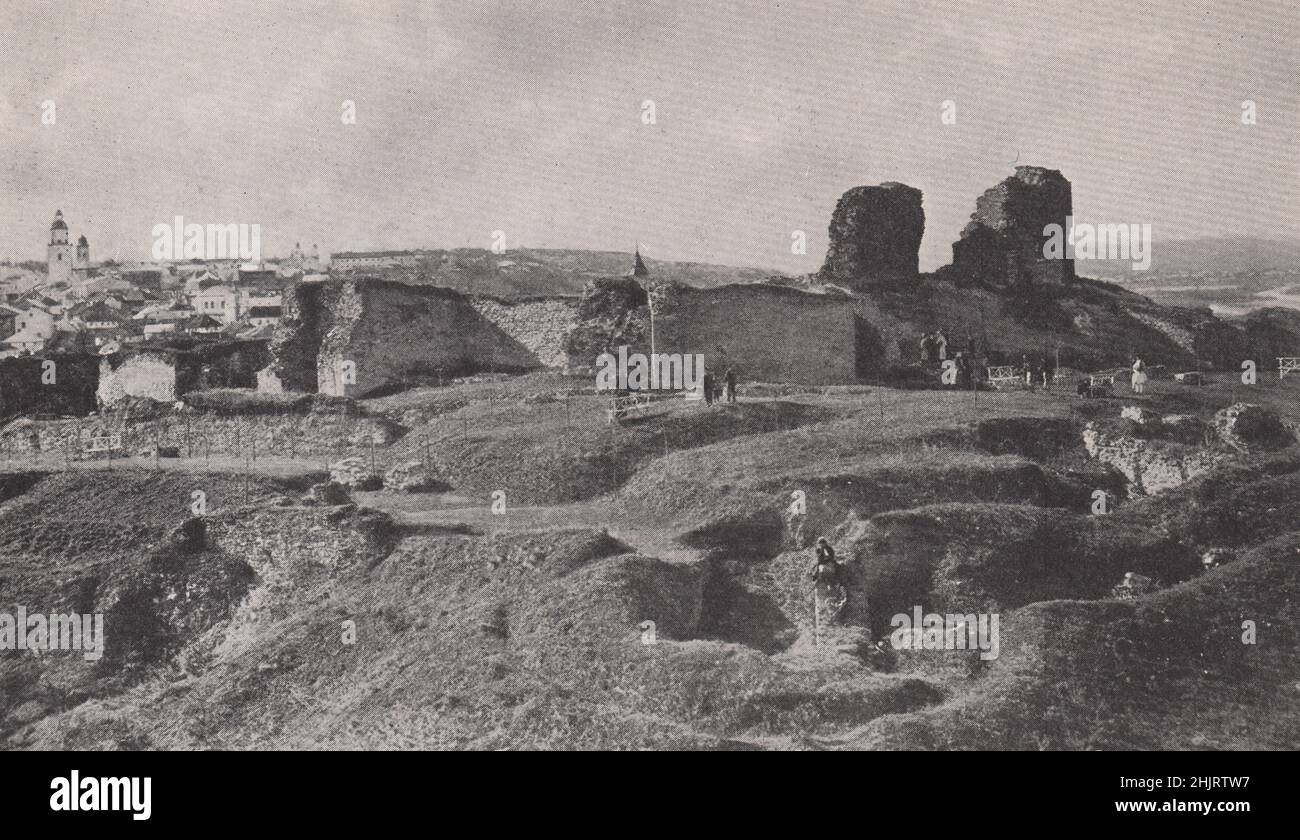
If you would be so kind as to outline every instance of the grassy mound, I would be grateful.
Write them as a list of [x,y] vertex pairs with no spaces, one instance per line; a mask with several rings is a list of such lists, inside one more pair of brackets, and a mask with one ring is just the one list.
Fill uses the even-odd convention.
[[[854,747],[896,749],[1290,749],[1300,740],[1300,699],[1294,665],[1300,649],[1300,610],[1292,594],[1300,583],[1300,537],[1293,534],[1254,549],[1240,561],[1135,601],[1036,603],[1015,612],[1002,626],[1002,654],[976,688],[942,705],[916,713],[885,717],[866,726]],[[1243,643],[1243,620],[1255,621],[1258,634],[1253,644]]]
[[566,503],[597,497],[619,488],[641,467],[665,455],[772,430],[822,421],[834,413],[831,409],[792,403],[738,404],[711,408],[677,399],[656,403],[649,415],[630,418],[620,423],[607,423],[608,400],[593,397],[564,402],[491,401],[474,403],[407,434],[391,458],[421,458],[428,452],[434,471],[460,492],[486,496],[499,489],[509,498],[524,504]]
[[860,570],[861,590],[871,601],[871,627],[883,634],[893,613],[910,611],[914,605],[941,612],[993,612],[1045,599],[1103,597],[1130,570],[1170,583],[1191,576],[1197,568],[1195,555],[1171,538],[1106,517],[1085,517],[1054,510],[991,504],[945,504],[874,516],[861,539],[848,548]]
[[[942,697],[936,688],[922,680],[876,677],[848,661],[816,669],[792,667],[743,646],[690,639],[701,630],[707,570],[700,564],[672,564],[635,554],[600,532],[562,531],[493,537],[412,535],[376,561],[321,558],[322,551],[289,544],[265,561],[233,530],[216,528],[214,545],[252,557],[258,578],[227,619],[216,623],[173,658],[187,664],[179,682],[173,665],[154,665],[158,677],[12,727],[7,743],[24,747],[357,747],[366,746],[588,748],[600,747],[739,748],[816,733],[834,734],[882,714],[920,709]],[[355,622],[355,645],[341,641],[345,621]],[[655,637],[646,637],[647,621],[653,621]]]
[[92,568],[101,564],[135,564],[191,513],[194,491],[203,492],[209,514],[234,506],[271,503],[285,493],[297,493],[306,488],[306,481],[251,479],[246,488],[242,477],[218,474],[189,475],[141,470],[114,470],[110,472],[50,473],[22,480],[29,483],[26,490],[0,509],[0,568],[20,574],[50,566],[57,568]]

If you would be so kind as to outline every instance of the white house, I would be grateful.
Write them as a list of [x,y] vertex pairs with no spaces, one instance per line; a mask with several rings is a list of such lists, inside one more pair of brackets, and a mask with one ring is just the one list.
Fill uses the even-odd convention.
[[278,308],[282,306],[282,294],[280,290],[273,289],[241,288],[239,292],[239,311],[241,315],[251,309],[259,307],[274,307]]
[[282,315],[282,310],[280,306],[260,306],[250,307],[246,312],[246,320],[252,327],[273,326],[279,325]]
[[15,324],[15,332],[28,335],[34,339],[39,338],[43,342],[53,337],[56,330],[57,316],[47,309],[29,301],[21,301],[11,305],[5,304],[0,307],[14,314]]
[[195,312],[213,317],[225,324],[229,324],[237,321],[240,313],[240,296],[238,290],[226,285],[216,285],[203,290],[191,296],[190,304]]
[[154,335],[177,332],[177,321],[167,321],[169,322],[151,323],[147,323],[144,327],[144,335],[146,338]]
[[[25,353],[36,353],[44,349],[48,339],[27,331],[20,331],[0,342],[0,358],[16,356]],[[4,350],[6,346],[10,349]]]

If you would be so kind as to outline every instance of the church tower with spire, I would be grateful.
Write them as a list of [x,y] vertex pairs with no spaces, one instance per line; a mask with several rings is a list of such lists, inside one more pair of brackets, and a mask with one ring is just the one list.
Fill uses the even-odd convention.
[[50,239],[47,248],[47,274],[49,282],[62,282],[70,284],[73,275],[74,263],[74,251],[69,239],[68,227],[59,209],[50,228]]

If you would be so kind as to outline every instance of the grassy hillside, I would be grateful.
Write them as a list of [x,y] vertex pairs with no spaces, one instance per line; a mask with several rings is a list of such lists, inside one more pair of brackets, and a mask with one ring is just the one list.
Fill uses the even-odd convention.
[[[708,749],[1278,747],[1300,744],[1294,559],[1300,548],[1291,510],[1300,494],[1297,448],[1232,456],[1213,471],[1159,496],[1129,497],[1124,477],[1088,458],[1080,440],[1085,423],[1118,423],[1121,404],[1206,417],[1222,405],[1254,396],[1300,421],[1286,384],[1247,388],[1229,376],[1198,390],[1157,381],[1146,398],[1081,402],[1071,394],[905,391],[859,386],[817,390],[742,384],[742,402],[712,408],[670,400],[625,425],[607,424],[603,401],[567,389],[563,377],[541,375],[477,382],[365,401],[365,410],[407,420],[410,431],[376,453],[382,466],[423,455],[423,437],[447,493],[356,492],[352,504],[322,505],[303,493],[314,478],[206,472],[199,458],[162,472],[74,465],[0,477],[0,599],[7,607],[104,612],[110,652],[97,664],[61,653],[0,655],[0,742],[11,748],[704,748]],[[1000,613],[1001,655],[985,662],[969,651],[895,651],[887,642],[890,616],[913,609]],[[849,606],[817,644],[810,611],[809,546],[818,534],[830,537],[851,574]],[[208,492],[207,540],[201,549],[177,540],[194,488]],[[1127,602],[1110,598],[1110,588],[1131,570],[1160,581],[1155,591]],[[1221,568],[1202,573],[1198,559],[1209,548],[1227,549]],[[1115,510],[1093,515],[1094,490],[1107,489]],[[1257,623],[1256,645],[1241,644],[1243,620]],[[796,490],[807,504],[801,523],[788,512]],[[506,508],[493,511],[491,490],[505,490]]]
[[[386,277],[414,283],[428,283],[467,293],[511,297],[548,296],[580,296],[587,281],[595,278],[629,274],[634,266],[632,253],[555,249],[525,249],[510,249],[501,255],[485,249],[430,250],[425,253],[418,267],[385,270],[379,273]],[[778,273],[761,269],[655,260],[642,256],[655,277],[701,287],[710,287],[740,282],[756,282]],[[366,269],[365,274],[374,275],[374,269]]]

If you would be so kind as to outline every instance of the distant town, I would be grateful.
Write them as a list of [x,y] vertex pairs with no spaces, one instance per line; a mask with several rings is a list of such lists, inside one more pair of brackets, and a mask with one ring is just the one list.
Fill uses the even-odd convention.
[[297,242],[286,259],[250,262],[233,259],[190,259],[126,262],[92,260],[90,243],[83,234],[74,241],[60,209],[50,225],[45,267],[35,262],[0,263],[0,359],[63,352],[110,354],[130,346],[181,336],[214,340],[268,340],[282,316],[285,290],[300,282],[325,280],[326,273],[403,267],[417,264],[418,251],[339,252],[331,261],[323,260],[315,244],[307,252]]

